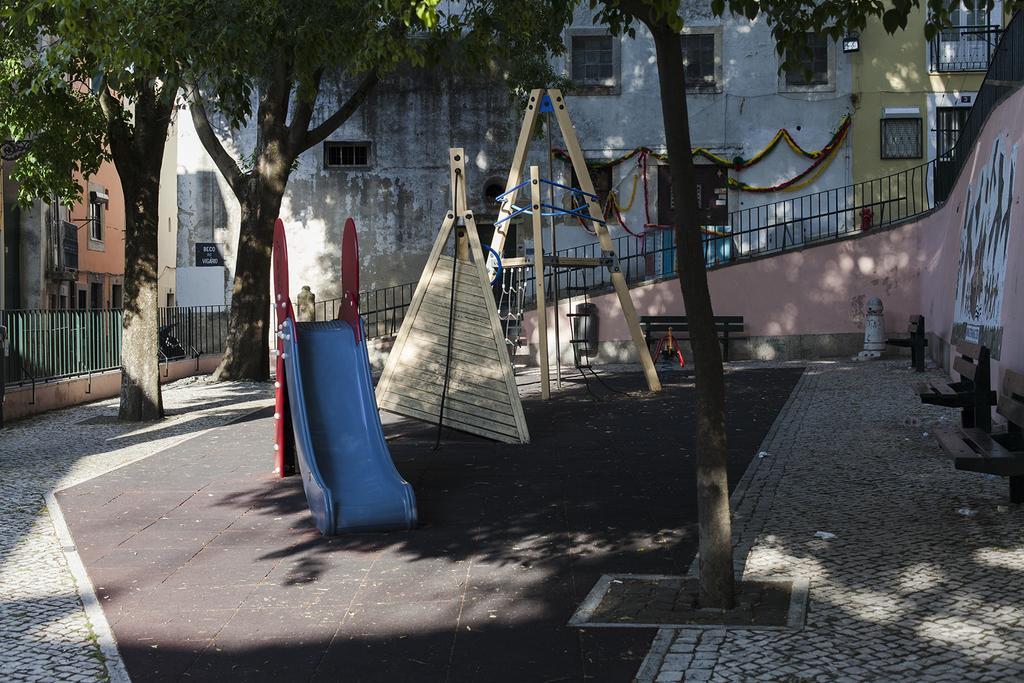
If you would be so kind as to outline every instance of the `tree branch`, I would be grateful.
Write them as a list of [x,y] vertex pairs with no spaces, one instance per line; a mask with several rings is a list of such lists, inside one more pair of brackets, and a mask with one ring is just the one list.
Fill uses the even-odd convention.
[[116,156],[123,155],[130,142],[130,133],[123,117],[124,112],[120,100],[113,95],[106,83],[102,83],[99,93],[100,106],[107,121],[108,135],[112,154]]
[[199,90],[198,84],[192,83],[190,89],[189,100],[192,119],[198,136],[205,149],[213,159],[219,170],[236,195],[240,194],[244,180],[244,176],[236,161],[226,150],[214,131],[209,121],[204,102]]
[[307,133],[304,142],[299,152],[307,150],[321,142],[350,117],[365,101],[379,80],[376,72],[370,72],[363,77],[356,89],[339,109],[318,126]]
[[[322,80],[323,70],[319,68],[313,75],[311,86],[312,99],[308,100],[297,96],[297,99],[289,131],[288,142],[289,154],[294,158],[307,148],[302,146],[306,139],[308,127],[313,115]],[[302,90],[300,86],[299,90],[300,94]]]

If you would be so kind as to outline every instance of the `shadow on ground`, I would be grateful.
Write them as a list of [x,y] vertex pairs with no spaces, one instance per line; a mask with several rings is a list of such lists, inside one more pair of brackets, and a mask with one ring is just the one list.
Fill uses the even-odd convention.
[[[685,573],[696,549],[694,487],[694,390],[688,377],[675,373],[662,394],[619,395],[592,381],[593,392],[575,386],[551,402],[523,401],[533,440],[529,446],[506,446],[448,432],[435,452],[433,427],[401,420],[388,425],[389,443],[397,468],[416,490],[421,525],[412,532],[321,538],[311,524],[299,480],[269,478],[271,419],[236,424],[70,490],[60,500],[132,675],[139,680],[210,680],[228,677],[234,680],[630,680],[647,651],[652,633],[644,629],[576,630],[564,625],[603,573]],[[729,374],[727,388],[731,484],[739,479],[800,374],[801,369],[747,369]],[[638,389],[638,377],[614,376],[606,384],[622,393]]]

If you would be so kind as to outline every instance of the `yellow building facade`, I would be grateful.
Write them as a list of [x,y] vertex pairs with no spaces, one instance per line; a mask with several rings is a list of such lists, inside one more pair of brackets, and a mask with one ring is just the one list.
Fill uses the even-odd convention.
[[1001,2],[997,0],[992,10],[969,10],[963,5],[952,13],[953,25],[928,42],[924,37],[926,10],[918,7],[909,17],[906,29],[891,35],[885,32],[880,20],[872,21],[859,37],[859,51],[850,54],[853,67],[851,143],[853,147],[852,177],[855,183],[881,178],[919,166],[946,153],[955,142],[959,129],[969,112],[1007,20]]

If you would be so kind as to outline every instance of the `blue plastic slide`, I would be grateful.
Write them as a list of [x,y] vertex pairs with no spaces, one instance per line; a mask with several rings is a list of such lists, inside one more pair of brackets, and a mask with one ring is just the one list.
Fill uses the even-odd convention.
[[353,326],[343,320],[297,324],[290,316],[282,322],[285,374],[298,463],[310,510],[317,528],[326,536],[349,531],[410,529],[416,525],[416,504],[412,487],[404,481],[393,464],[384,436],[375,399],[364,333],[356,336]]

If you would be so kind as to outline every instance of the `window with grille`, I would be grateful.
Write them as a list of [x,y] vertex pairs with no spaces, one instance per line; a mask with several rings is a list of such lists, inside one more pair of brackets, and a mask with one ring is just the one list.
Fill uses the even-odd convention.
[[810,52],[801,54],[799,63],[785,71],[785,83],[787,87],[825,86],[830,84],[829,74],[830,38],[825,34],[807,32],[806,37],[806,45]]
[[330,168],[339,167],[369,167],[370,144],[365,142],[343,142],[329,141],[324,143],[324,166]]
[[616,80],[616,51],[613,37],[609,35],[572,35],[570,39],[570,79],[578,85],[605,86],[615,85]]
[[936,151],[939,159],[945,159],[952,151],[970,112],[970,107],[936,107]]
[[881,159],[911,159],[923,157],[922,142],[922,120],[918,118],[881,118]]
[[715,38],[715,34],[682,34],[681,43],[685,73],[686,87],[698,89],[716,87]]

